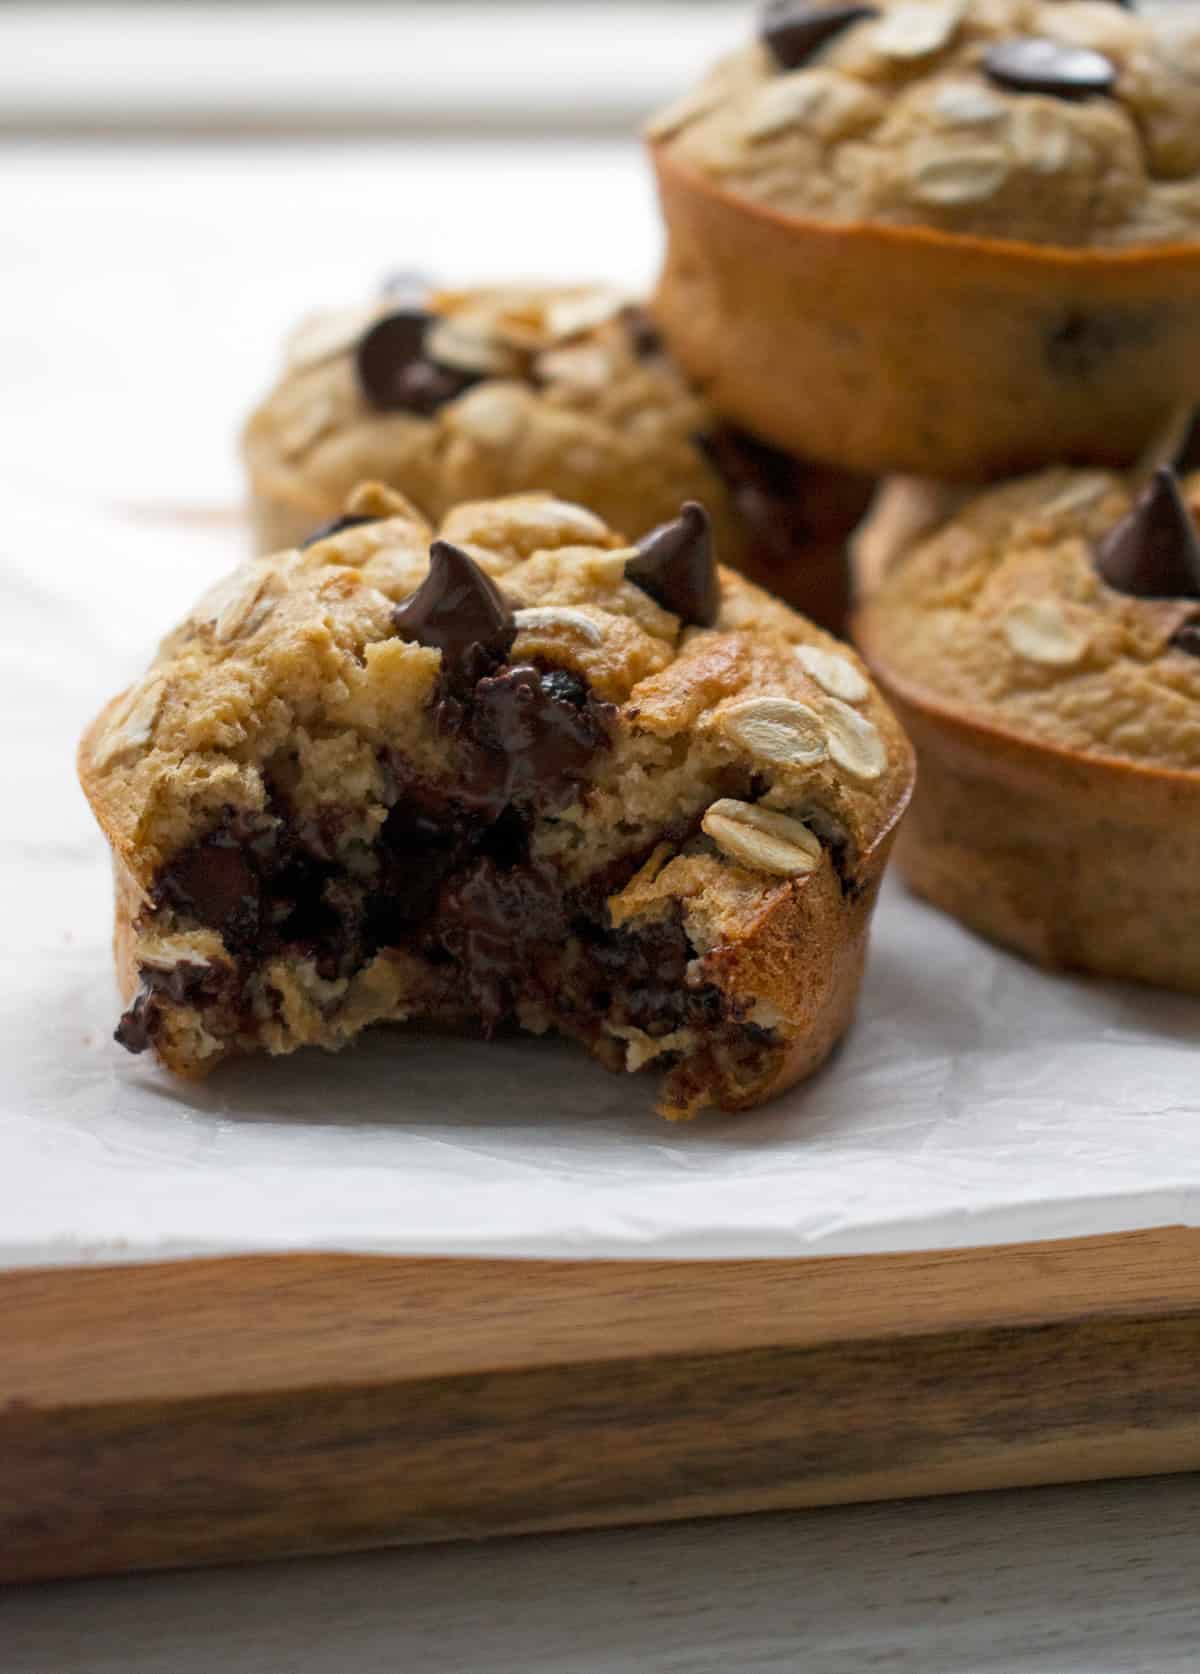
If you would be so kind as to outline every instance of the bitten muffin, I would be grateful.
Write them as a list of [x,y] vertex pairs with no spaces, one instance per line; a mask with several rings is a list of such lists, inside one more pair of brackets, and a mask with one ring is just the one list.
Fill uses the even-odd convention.
[[629,548],[594,513],[543,494],[459,506],[433,532],[407,503],[375,484],[356,493],[346,528],[305,548],[246,563],[211,591],[166,642],[145,679],[107,706],[81,743],[81,781],[116,856],[116,962],[128,1006],[116,1038],[186,1076],[202,1074],[231,1053],[342,1046],[368,1024],[390,1021],[563,1032],[613,1070],[661,1069],[664,1115],[752,1106],[812,1071],[847,1027],[859,985],[872,901],[912,776],[911,748],[852,653],[734,573],[714,566],[708,519],[695,503]]
[[699,499],[712,516],[723,559],[833,629],[843,623],[847,596],[846,539],[869,502],[869,479],[793,459],[720,420],[700,399],[665,352],[647,313],[611,290],[589,287],[432,292],[404,279],[367,307],[311,318],[291,339],[282,378],[245,427],[244,453],[250,479],[257,551],[267,552],[298,543],[336,514],[353,485],[371,477],[396,488],[436,521],[463,500],[546,489],[590,506],[617,528],[644,529],[674,514],[683,499]]
[[1055,469],[994,488],[964,506],[939,532],[903,556],[856,618],[859,643],[918,747],[920,783],[898,850],[898,864],[916,890],[978,931],[1047,965],[1072,967],[1200,992],[1200,543],[1196,528],[1200,471],[1180,478],[1162,465],[1141,488],[1110,472]]
[[1137,14],[1105,0],[909,0],[818,8],[780,0],[761,13],[759,40],[731,57],[648,127],[670,242],[654,309],[673,352],[717,408],[786,450],[860,470],[979,480],[1057,461],[1125,465],[1171,406],[1200,394],[1200,22]]

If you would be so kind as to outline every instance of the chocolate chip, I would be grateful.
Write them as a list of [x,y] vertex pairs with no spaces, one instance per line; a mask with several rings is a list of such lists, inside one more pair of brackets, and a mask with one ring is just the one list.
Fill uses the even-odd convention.
[[1170,647],[1181,651],[1191,656],[1200,658],[1200,620],[1186,623],[1176,631],[1169,642]]
[[302,550],[349,529],[376,521],[376,518],[363,516],[343,515],[321,525],[308,536],[301,544]]
[[150,992],[143,987],[138,993],[130,1007],[121,1016],[112,1038],[133,1055],[139,1055],[148,1049],[151,1044],[158,1021],[158,1008]]
[[113,1038],[135,1056],[152,1045],[161,1026],[167,1001],[173,1006],[199,1009],[220,1005],[231,1008],[237,997],[237,976],[234,966],[221,962],[195,964],[184,961],[168,968],[143,965],[140,969],[139,990],[132,1004],[119,1020]]
[[640,360],[650,359],[663,352],[663,343],[661,335],[653,319],[643,306],[631,305],[622,310],[621,318],[628,334],[636,357]]
[[993,83],[1008,90],[1044,94],[1068,100],[1079,100],[1112,93],[1118,72],[1111,60],[1094,50],[1037,37],[1021,37],[992,45],[984,56],[981,67]]
[[477,677],[489,658],[493,664],[503,663],[517,632],[511,609],[491,578],[460,548],[440,539],[431,546],[429,573],[415,593],[394,608],[393,629],[402,638],[441,650],[444,674],[452,680]]
[[683,927],[681,909],[673,902],[664,914],[635,931],[622,930],[610,933],[594,945],[590,955],[609,983],[614,1017],[656,1038],[685,1026],[707,1028],[719,1021],[724,1005],[719,991],[708,985],[690,987],[687,980],[688,968],[697,955]]
[[469,746],[461,762],[456,801],[475,816],[494,820],[506,807],[517,807],[524,817],[557,810],[571,799],[594,753],[610,744],[611,706],[594,699],[585,681],[569,670],[545,670],[521,663],[496,674],[485,675],[468,691],[440,700],[436,719],[439,731]]
[[426,336],[434,318],[424,307],[405,307],[389,313],[375,323],[358,342],[355,351],[355,366],[359,385],[366,399],[379,410],[405,411],[426,417],[479,381],[479,375],[436,364],[426,353]]
[[259,921],[259,878],[233,831],[221,830],[178,855],[163,872],[158,889],[159,900],[222,934],[230,945],[253,935]]
[[468,736],[484,751],[484,759],[479,763],[481,789],[493,789],[504,801],[542,808],[566,801],[597,750],[607,746],[609,741],[604,721],[608,706],[587,702],[587,688],[583,687],[583,703],[570,687],[565,694],[556,670],[546,674],[531,665],[520,665],[479,681],[474,690]]
[[624,575],[666,609],[678,616],[685,625],[713,626],[720,608],[720,592],[708,516],[701,504],[693,501],[684,503],[679,517],[652,530],[637,543],[637,556],[626,562]]
[[1140,598],[1200,598],[1200,542],[1190,510],[1181,497],[1175,472],[1168,466],[1160,466],[1126,517],[1095,547],[1094,565],[1106,583],[1117,591]]
[[771,0],[760,16],[759,34],[778,66],[785,70],[793,70],[805,64],[821,46],[852,25],[879,15],[879,8],[869,5],[847,5],[815,7],[800,0]]

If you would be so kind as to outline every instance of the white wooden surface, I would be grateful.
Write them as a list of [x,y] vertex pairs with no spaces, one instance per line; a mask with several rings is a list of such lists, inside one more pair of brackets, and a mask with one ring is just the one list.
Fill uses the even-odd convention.
[[650,1674],[1096,1674],[1193,1674],[1200,1661],[1200,1480],[1161,1480],[743,1519],[693,1525],[399,1552],[262,1567],[28,1589],[0,1598],[0,1665],[6,1674]]

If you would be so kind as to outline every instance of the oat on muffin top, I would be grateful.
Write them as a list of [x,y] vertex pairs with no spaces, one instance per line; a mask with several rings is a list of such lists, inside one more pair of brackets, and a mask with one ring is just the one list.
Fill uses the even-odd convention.
[[989,724],[1063,749],[1164,768],[1200,770],[1200,470],[1181,477],[1161,466],[1144,486],[1112,473],[1056,468],[991,489],[966,504],[938,533],[903,555],[861,615],[864,640],[897,689]]
[[292,493],[320,508],[342,501],[357,482],[370,478],[393,483],[434,519],[462,500],[553,483],[567,496],[601,488],[628,504],[656,496],[655,472],[703,485],[704,463],[690,443],[705,421],[702,404],[663,352],[648,317],[612,290],[596,287],[500,287],[461,292],[432,291],[415,280],[358,307],[314,314],[293,333],[287,345],[283,375],[245,427],[244,449],[258,491]]
[[[769,808],[816,796],[855,850],[870,847],[888,821],[908,760],[898,727],[846,647],[733,572],[721,568],[718,595],[700,608],[644,575],[647,538],[631,548],[590,510],[543,493],[460,505],[436,531],[500,586],[516,617],[510,662],[569,670],[610,712],[611,745],[600,760],[614,808],[626,805],[620,830],[600,813],[605,797],[594,786],[585,818],[594,842],[582,859],[568,841],[569,809],[560,810],[556,843],[568,870],[630,843],[630,816],[668,823],[691,800],[703,807],[713,771],[735,759],[763,778],[757,794]],[[382,800],[383,749],[404,749],[421,770],[445,778],[460,752],[433,715],[446,658],[429,637],[406,633],[394,616],[429,573],[432,530],[412,506],[378,485],[363,485],[339,528],[306,547],[247,562],[213,587],[162,645],[149,674],[111,709],[84,753],[89,793],[116,845],[144,884],[163,860],[230,808],[258,811],[269,797],[263,774],[302,735],[302,771],[287,792],[306,803]]]
[[637,530],[672,516],[684,499],[702,500],[713,522],[722,560],[808,604],[802,566],[813,549],[838,544],[866,507],[871,488],[867,478],[807,466],[724,423],[699,396],[666,351],[646,310],[609,287],[530,285],[452,291],[431,289],[416,277],[399,276],[367,305],[313,315],[290,338],[283,375],[246,425],[243,445],[254,494],[259,551],[269,551],[304,538],[335,513],[358,481],[377,479],[402,492],[435,521],[463,501],[544,488],[593,508],[616,527]]
[[683,165],[788,215],[835,223],[883,222],[982,237],[1068,247],[1125,247],[1194,240],[1200,233],[1200,19],[1140,15],[1111,0],[882,0],[877,4],[815,6],[777,0],[760,13],[759,40],[720,62],[703,82],[650,121],[648,135]]

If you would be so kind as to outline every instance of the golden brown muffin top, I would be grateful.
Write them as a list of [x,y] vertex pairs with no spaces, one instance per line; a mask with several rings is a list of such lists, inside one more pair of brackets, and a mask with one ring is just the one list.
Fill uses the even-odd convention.
[[862,636],[878,666],[908,695],[1065,750],[1164,768],[1200,770],[1200,551],[1194,526],[1200,509],[1200,471],[1164,482],[1163,472],[1142,486],[1114,473],[1059,468],[1002,484],[970,500],[937,532],[900,557],[861,615]]
[[[852,851],[867,851],[891,824],[907,792],[911,768],[908,743],[853,652],[737,575],[721,568],[715,625],[690,625],[628,577],[626,566],[639,555],[590,511],[544,494],[458,506],[437,531],[492,577],[515,614],[517,634],[507,661],[572,671],[609,710],[610,739],[579,807],[563,809],[538,838],[567,869],[589,870],[677,816],[708,807],[731,769],[754,787],[757,808],[802,823],[815,808],[824,836],[835,826]],[[145,678],[110,706],[86,738],[80,757],[84,787],[115,849],[144,888],[164,861],[234,811],[257,812],[266,805],[268,779],[285,775],[290,803],[303,813],[329,805],[384,808],[385,752],[398,753],[429,781],[454,784],[458,745],[438,729],[435,701],[443,660],[439,649],[400,636],[392,613],[428,575],[432,529],[399,496],[370,485],[358,491],[351,509],[366,521],[301,549],[246,562],[211,589],[165,642]],[[756,843],[722,827],[713,841],[725,856],[753,854]],[[758,880],[776,883],[786,869],[765,864]],[[586,829],[587,848],[576,860],[571,846]]]
[[1106,0],[886,0],[872,6],[806,7],[781,0],[764,10],[761,39],[719,63],[704,81],[652,120],[647,133],[681,163],[734,191],[790,215],[832,223],[879,222],[1054,246],[1120,248],[1195,240],[1200,233],[1200,22],[1161,11],[1145,16]]
[[288,538],[299,538],[327,519],[359,481],[380,480],[402,492],[435,521],[461,502],[542,488],[595,507],[618,528],[665,520],[687,497],[702,500],[714,522],[725,560],[740,567],[752,557],[756,521],[738,513],[742,461],[717,458],[726,429],[668,356],[646,312],[616,291],[600,286],[511,286],[452,291],[425,290],[415,283],[408,292],[389,291],[362,307],[316,313],[289,339],[282,376],[246,425],[242,444],[256,495],[288,512]]

